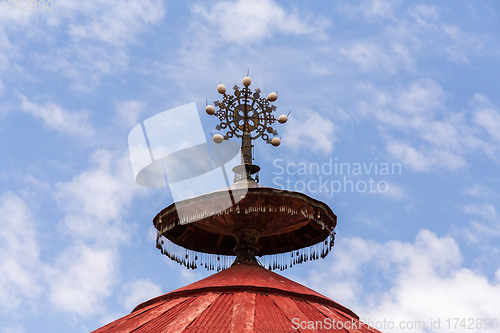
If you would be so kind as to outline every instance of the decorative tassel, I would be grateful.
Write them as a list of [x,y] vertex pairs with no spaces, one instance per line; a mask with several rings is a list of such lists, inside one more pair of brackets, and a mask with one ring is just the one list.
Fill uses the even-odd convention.
[[[156,241],[156,247],[166,256],[189,269],[196,269],[199,267],[204,267],[208,270],[214,270],[221,271],[231,266],[236,256],[230,256],[201,253],[183,248],[173,243],[163,236],[159,236]],[[285,253],[270,255],[260,256],[258,262],[264,267],[266,267],[270,270],[284,270],[310,260],[316,260],[325,258],[331,251],[334,245],[335,235],[334,231],[322,242],[309,247]],[[254,211],[269,209],[265,207],[249,207]],[[284,206],[279,209],[289,212],[294,212],[288,207]],[[304,215],[303,211],[299,212]]]

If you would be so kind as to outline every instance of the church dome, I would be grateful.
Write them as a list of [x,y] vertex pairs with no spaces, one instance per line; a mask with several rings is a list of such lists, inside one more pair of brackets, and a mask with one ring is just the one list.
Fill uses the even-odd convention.
[[256,263],[242,262],[209,277],[140,304],[130,314],[111,323],[93,332],[98,333],[130,332],[141,333],[169,332],[173,333],[190,332],[280,332],[331,332],[340,328],[344,332],[358,332],[369,333],[378,331],[360,322],[358,317],[354,312],[332,300],[302,285],[264,268]]

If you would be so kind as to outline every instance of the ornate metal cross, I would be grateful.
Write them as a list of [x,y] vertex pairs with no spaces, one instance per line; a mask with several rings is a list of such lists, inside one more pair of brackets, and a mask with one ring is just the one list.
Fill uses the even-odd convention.
[[252,163],[252,146],[251,141],[260,137],[266,142],[275,146],[279,146],[281,142],[280,138],[275,137],[271,139],[270,136],[275,136],[279,133],[271,126],[277,121],[282,124],[286,122],[288,118],[286,115],[281,115],[276,119],[273,114],[277,106],[269,104],[277,100],[277,93],[273,92],[269,94],[266,98],[261,97],[261,91],[258,87],[253,93],[249,87],[251,83],[250,77],[245,77],[242,82],[245,87],[241,88],[236,85],[233,88],[235,94],[227,94],[225,85],[218,84],[217,91],[223,95],[222,101],[217,100],[213,103],[218,109],[211,105],[206,106],[206,114],[218,116],[220,124],[216,126],[216,130],[226,130],[225,135],[217,134],[213,136],[214,142],[220,143],[233,137],[242,138],[242,164],[233,170],[239,179],[252,179],[251,175],[258,172],[260,168]]

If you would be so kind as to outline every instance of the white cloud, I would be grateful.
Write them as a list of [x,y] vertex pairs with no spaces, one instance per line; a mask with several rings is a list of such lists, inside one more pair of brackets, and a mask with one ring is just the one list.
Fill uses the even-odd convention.
[[392,140],[386,143],[386,150],[399,161],[410,167],[413,171],[430,171],[442,168],[452,170],[456,170],[464,167],[466,163],[464,157],[450,151],[426,147],[417,149],[407,142],[394,140]]
[[24,333],[25,331],[24,327],[20,325],[16,324],[18,325],[7,326],[1,327],[0,330],[1,333]]
[[[252,1],[246,0],[233,1],[235,2],[223,1],[198,3],[189,7],[191,11],[186,27],[179,34],[180,47],[169,54],[163,65],[168,76],[175,80],[183,93],[184,99],[179,98],[178,102],[172,101],[172,105],[185,104],[185,99],[198,100],[200,96],[207,96],[206,87],[216,87],[219,82],[227,84],[228,89],[242,80],[249,68],[253,84],[268,92],[276,89],[275,82],[278,68],[294,68],[309,75],[314,62],[321,64],[314,72],[321,75],[329,70],[324,61],[318,61],[318,49],[323,47],[329,23],[322,15],[309,13],[307,9],[295,10],[293,5],[267,0]],[[304,43],[311,45],[306,47],[296,47]],[[290,38],[297,42],[287,43]],[[330,53],[324,51],[323,56]]]
[[126,240],[123,219],[126,213],[126,208],[139,187],[135,184],[128,154],[124,152],[112,152],[105,150],[97,150],[91,156],[91,167],[74,177],[71,181],[57,183],[54,195],[60,206],[66,214],[62,226],[62,231],[76,237],[101,244],[115,245]]
[[362,115],[369,118],[374,117],[378,123],[381,135],[386,142],[386,151],[415,171],[458,170],[464,168],[467,164],[467,155],[476,151],[483,152],[493,160],[500,161],[497,154],[500,150],[498,143],[497,127],[500,127],[500,117],[496,107],[485,97],[476,95],[471,104],[471,109],[459,112],[450,109],[446,104],[446,93],[435,81],[428,79],[419,79],[405,87],[401,87],[387,91],[364,84],[358,87],[370,96],[359,103],[359,110]]
[[125,101],[117,101],[114,103],[115,107],[115,111],[117,115],[118,120],[127,126],[131,128],[139,123],[139,117],[146,111],[147,103],[136,100],[127,100]]
[[358,64],[363,71],[370,71],[376,69],[381,66],[390,62],[390,58],[380,50],[380,49],[377,45],[370,43],[363,42],[359,42],[354,45],[348,49],[341,48],[341,52],[347,59],[352,61]]
[[332,121],[326,118],[315,111],[311,110],[302,110],[301,112],[290,117],[283,136],[283,140],[286,144],[288,148],[293,150],[304,149],[308,151],[318,152],[324,154],[331,154],[333,151],[335,141],[337,140],[335,130],[335,126]]
[[393,19],[394,15],[398,8],[401,1],[399,0],[365,0],[355,4],[351,4],[351,2],[347,2],[339,5],[339,10],[344,13],[348,14],[350,17],[355,18],[362,16],[363,18],[371,20],[374,19]]
[[71,80],[71,87],[79,91],[88,92],[95,88],[99,83],[101,78],[106,75],[110,75],[127,69],[129,64],[129,57],[127,53],[124,49],[97,46],[90,43],[86,45],[83,43],[80,44],[67,46],[52,50],[46,53],[37,54],[36,57],[41,66],[48,71],[56,73]]
[[407,89],[400,91],[395,101],[399,111],[402,111],[408,114],[431,114],[435,111],[444,108],[445,98],[443,88],[431,79],[419,79],[411,84]]
[[392,28],[395,37],[416,51],[421,51],[427,54],[438,54],[453,63],[469,63],[471,56],[480,56],[483,49],[484,42],[486,37],[483,35],[475,34],[464,31],[460,26],[454,24],[448,23],[446,17],[441,15],[442,9],[436,6],[421,4],[413,4],[407,9],[406,13],[408,16],[398,20],[396,26]]
[[[50,264],[42,262],[39,258],[40,251],[37,241],[33,214],[25,202],[16,195],[7,193],[0,197],[0,214],[4,217],[0,234],[0,306],[5,312],[16,309],[29,300],[37,303],[43,295],[56,310],[81,316],[88,316],[100,313],[106,309],[106,299],[112,295],[119,281],[120,249],[124,242],[128,240],[129,233],[124,228],[126,208],[137,188],[135,184],[127,154],[101,150],[94,153],[91,158],[91,167],[68,182],[61,182],[56,185],[54,195],[65,215],[59,227],[63,234],[67,236],[69,244],[51,260]],[[150,284],[148,291],[156,291]]]
[[484,204],[469,204],[463,207],[463,210],[467,213],[480,216],[481,218],[486,220],[491,221],[495,220],[497,217],[497,213],[495,208],[492,204],[486,203]]
[[[330,269],[324,272],[313,271],[310,280],[314,288],[325,291],[328,296],[353,310],[363,318],[368,318],[373,321],[384,320],[398,322],[402,320],[422,320],[428,324],[431,318],[444,320],[455,317],[470,318],[493,318],[497,316],[497,310],[500,306],[500,285],[498,280],[491,281],[482,273],[463,266],[461,251],[453,238],[449,237],[438,238],[432,231],[423,230],[418,233],[414,242],[390,241],[382,243],[355,238],[347,239],[336,245]],[[363,276],[369,275],[369,286],[363,284]],[[387,328],[384,332],[399,332]],[[426,332],[441,332],[438,330],[427,330]],[[331,276],[336,276],[335,282],[331,280]],[[391,287],[385,290],[386,283]],[[424,332],[422,329],[414,332]]]
[[211,29],[215,29],[223,41],[239,44],[255,43],[263,39],[272,37],[276,32],[280,33],[296,35],[311,35],[315,37],[322,36],[325,29],[329,24],[325,18],[319,17],[308,17],[297,11],[287,12],[276,3],[270,0],[240,0],[236,2],[220,1],[211,8],[209,10],[201,5],[196,5],[192,7],[194,13],[199,15],[209,23]]
[[383,221],[372,217],[367,214],[363,212],[361,212],[356,215],[352,217],[352,221],[355,222],[359,222],[366,226],[371,228],[373,229],[377,229],[377,231],[383,231],[383,233],[388,234],[390,233],[387,227]]
[[344,56],[345,60],[353,63],[357,65],[356,69],[365,72],[375,72],[382,73],[385,75],[392,75],[397,74],[400,69],[410,71],[414,71],[415,61],[411,55],[410,50],[403,44],[395,42],[387,46],[380,46],[381,43],[368,41],[356,41],[349,46],[340,48],[340,53]]
[[[490,246],[486,240],[494,238],[496,240],[500,235],[500,226],[499,222],[500,220],[495,203],[486,201],[481,203],[473,202],[466,204],[462,207],[462,211],[472,216],[468,226],[462,233],[458,233],[459,236],[463,236],[466,240],[475,246],[479,245],[482,249],[487,249],[487,253],[491,254],[491,250],[486,248]],[[499,195],[494,192],[488,196],[481,195],[482,197],[491,200]]]
[[499,195],[497,194],[488,187],[483,184],[479,183],[474,183],[476,184],[472,184],[469,188],[464,189],[463,193],[470,196],[480,198],[485,198],[498,197]]
[[110,2],[89,2],[84,5],[78,2],[65,2],[65,4],[58,4],[61,8],[58,10],[71,10],[71,16],[82,15],[85,17],[77,23],[69,23],[68,28],[68,33],[77,41],[84,39],[101,41],[116,46],[121,47],[133,41],[138,33],[144,30],[149,25],[158,23],[165,15],[165,9],[162,1],[158,0],[134,1],[121,0]]
[[[21,73],[26,76],[31,74],[22,60],[27,56],[30,64],[59,76],[70,78],[72,88],[81,91],[89,91],[99,84],[101,77],[128,68],[129,59],[126,48],[132,44],[140,42],[138,36],[160,22],[165,16],[164,3],[160,0],[150,0],[140,1],[122,0],[107,2],[63,0],[57,2],[53,11],[44,13],[32,11],[0,11],[0,26],[4,25],[4,29],[0,29],[0,51],[0,70],[7,70],[17,76]],[[18,36],[23,35],[22,42]],[[29,46],[30,50],[24,49]]]
[[360,84],[359,89],[367,93],[370,97],[370,102],[364,101],[360,101],[360,111],[366,115],[374,115],[378,121],[402,130],[406,128],[424,128],[437,116],[442,116],[442,112],[446,110],[445,99],[445,94],[441,86],[432,80],[427,78],[416,79],[406,87],[401,87],[387,91],[365,84]]
[[440,18],[440,12],[438,7],[430,5],[419,3],[420,4],[415,4],[411,6],[408,10],[409,15],[413,18],[415,23],[420,26],[425,26],[429,27],[433,23],[438,22]]
[[418,151],[407,143],[406,142],[402,142],[392,141],[394,142],[389,142],[386,148],[389,153],[394,156],[399,160],[403,161],[405,164],[410,166],[413,170],[420,171],[426,170],[428,167],[427,165],[428,161],[421,152]]
[[385,196],[391,199],[400,201],[408,198],[408,195],[402,186],[396,184],[391,182],[387,182],[388,184],[388,190],[380,193],[383,196]]
[[13,26],[15,27],[19,26],[23,26],[32,22],[32,19],[35,18],[37,13],[34,11],[23,11],[15,9],[16,2],[7,2],[2,3],[2,7],[0,11],[0,26],[9,27]]
[[56,184],[54,196],[65,215],[59,226],[60,231],[69,237],[71,244],[56,258],[55,263],[48,271],[47,278],[49,286],[49,300],[58,310],[84,316],[100,313],[105,309],[105,300],[113,294],[114,289],[119,282],[120,249],[129,239],[130,235],[125,226],[128,205],[139,188],[135,184],[127,152],[112,152],[104,150],[98,150],[91,155],[91,168],[82,172],[69,181]]
[[[480,245],[482,249],[492,248],[487,242],[490,238],[495,238],[495,242],[500,235],[500,228],[497,221],[479,220],[475,219],[470,222],[468,228],[463,231],[463,234],[468,242],[472,243],[475,245]],[[498,251],[498,248],[495,249]]]
[[83,316],[86,316],[99,313],[104,310],[104,299],[112,294],[113,290],[113,286],[117,283],[118,274],[117,269],[119,262],[119,257],[117,253],[109,249],[94,247],[81,243],[78,243],[73,246],[68,247],[58,258],[53,268],[49,270],[48,277],[48,281],[50,285],[49,295],[49,299],[53,306],[60,311],[72,313]]
[[492,108],[481,108],[476,111],[475,116],[475,123],[486,130],[491,137],[495,140],[500,142],[500,113],[496,110]]
[[88,113],[84,111],[74,112],[76,111],[67,111],[53,103],[48,103],[44,105],[38,105],[29,101],[25,96],[21,96],[22,101],[20,110],[30,114],[37,119],[41,120],[44,126],[48,128],[71,136],[82,137],[89,137],[95,132],[88,120]]
[[34,223],[35,219],[29,206],[20,198],[14,194],[10,193],[5,193],[0,198],[0,215],[2,219],[0,230],[0,307],[3,314],[19,308],[22,304],[25,308],[29,308],[28,302],[38,297],[42,290],[39,282],[40,278],[39,273],[43,266],[39,260],[40,249],[37,242],[36,231]]
[[458,26],[452,25],[443,25],[442,30],[443,34],[450,39],[449,43],[445,48],[447,58],[450,62],[467,64],[470,60],[470,54],[475,55],[484,48],[483,43],[484,37],[480,37],[469,34],[463,31]]
[[[326,38],[326,31],[331,23],[319,14],[311,14],[305,10],[299,11],[288,5],[282,5],[270,0],[241,0],[232,2],[226,1],[198,4],[190,6],[191,14],[186,28],[180,37],[180,48],[174,52],[165,64],[170,76],[175,77],[189,96],[196,96],[195,88],[209,86],[225,77],[234,77],[236,72],[242,74],[235,77],[238,81],[245,76],[246,69],[250,68],[250,75],[257,83],[256,77],[251,73],[259,73],[262,81],[275,81],[276,66],[289,68],[293,66],[309,73],[307,69],[317,58],[312,53],[312,49],[321,48]],[[278,38],[297,38],[298,43],[321,40],[321,44],[315,43],[313,48],[309,47],[305,50],[298,50],[295,44],[287,46]],[[269,40],[273,41],[263,49],[260,45]],[[320,74],[325,72],[325,67],[315,70]]]
[[[331,255],[333,264],[328,267],[328,270],[322,271],[311,270],[311,273],[308,278],[309,286],[318,291],[325,294],[341,304],[348,306],[356,302],[360,295],[363,295],[363,286],[360,277],[361,272],[359,267],[364,264],[371,261],[376,252],[375,251],[379,246],[375,241],[368,241],[358,238],[353,238],[349,239],[343,238],[342,240],[338,240]],[[337,277],[334,281],[329,280],[330,275]],[[358,309],[352,309],[359,313]],[[363,221],[366,225],[368,221]],[[354,263],[352,258],[356,258]]]
[[152,243],[156,242],[157,236],[157,230],[154,226],[150,226],[148,229],[146,239],[148,242]]
[[471,111],[469,111],[471,115],[471,135],[466,139],[476,149],[484,152],[490,158],[500,163],[500,114],[499,107],[495,105],[489,100],[487,96],[480,94],[476,94],[472,99],[470,103]]
[[[16,57],[18,55],[16,51],[17,51],[17,47],[14,46],[10,41],[7,35],[5,30],[1,26],[2,20],[0,19],[0,73],[6,72],[15,66],[13,61]],[[0,18],[3,12],[0,11]],[[1,89],[2,89],[0,86],[0,93],[2,92]]]
[[365,0],[354,4],[346,3],[339,6],[340,12],[355,20],[360,20],[372,26],[377,33],[366,33],[362,39],[355,39],[346,47],[341,47],[341,53],[345,55],[347,60],[353,63],[358,70],[371,72],[376,71],[386,74],[396,74],[402,69],[415,73],[417,60],[432,57],[440,57],[452,63],[467,64],[471,62],[471,58],[484,56],[484,45],[489,37],[485,34],[478,34],[466,31],[459,25],[450,22],[447,16],[441,14],[444,10],[438,6],[416,3],[412,3],[403,7],[400,0]]
[[124,284],[123,287],[123,292],[125,296],[123,303],[126,310],[130,311],[134,308],[141,303],[146,301],[150,299],[161,295],[162,293],[161,287],[148,279],[141,279],[133,282]]
[[[121,47],[135,40],[136,35],[144,31],[150,25],[158,23],[165,15],[165,8],[162,0],[147,0],[139,2],[128,0],[119,0],[111,2],[81,2],[73,0],[59,0],[55,5],[53,10],[49,12],[26,11],[14,10],[0,11],[0,23],[5,23],[5,27],[13,30],[28,25],[42,27],[46,30],[39,32],[50,34],[57,28],[62,29],[77,42],[84,40],[100,41],[112,45]],[[28,33],[28,38],[41,38],[41,34],[33,35]]]

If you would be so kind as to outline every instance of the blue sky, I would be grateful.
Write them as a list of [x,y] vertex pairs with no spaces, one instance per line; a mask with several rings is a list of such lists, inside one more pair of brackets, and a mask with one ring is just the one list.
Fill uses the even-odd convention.
[[[338,216],[337,239],[333,252],[324,260],[302,264],[282,273],[345,305],[364,318],[396,322],[441,319],[441,329],[416,329],[407,331],[422,332],[460,331],[445,328],[446,318],[500,318],[500,178],[500,98],[498,92],[500,44],[500,4],[496,1],[417,1],[375,0],[320,2],[255,0],[189,2],[148,0],[107,2],[56,0],[52,11],[24,11],[0,7],[0,181],[0,332],[88,332],[130,312],[138,303],[209,275],[204,270],[189,271],[164,256],[155,248],[155,232],[151,221],[158,211],[173,202],[169,190],[144,188],[135,183],[128,154],[127,137],[130,130],[141,121],[168,109],[196,101],[207,139],[215,130],[216,120],[203,113],[204,104],[220,98],[215,88],[221,81],[228,87],[239,84],[249,68],[253,88],[260,87],[263,92],[278,91],[277,114],[292,112],[288,124],[278,127],[282,143],[276,150],[260,142],[256,146],[262,185],[277,186],[282,176],[290,177],[292,186],[319,181],[319,174],[279,175],[279,156],[296,167],[313,163],[400,163],[402,172],[388,175],[348,175],[346,180],[355,183],[373,181],[387,183],[387,190],[373,193],[354,191],[315,191],[309,194],[327,203]],[[320,175],[330,183],[344,179],[338,175]]]

